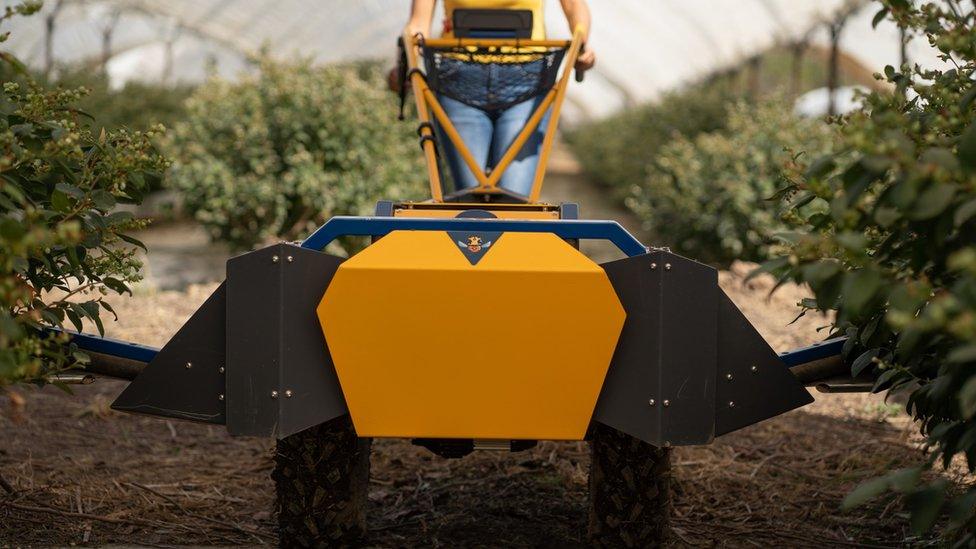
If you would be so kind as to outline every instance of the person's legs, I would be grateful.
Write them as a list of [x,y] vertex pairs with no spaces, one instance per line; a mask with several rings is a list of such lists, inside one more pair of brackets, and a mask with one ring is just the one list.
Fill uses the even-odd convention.
[[[538,127],[532,132],[522,148],[500,178],[500,186],[510,191],[526,196],[530,193],[538,164],[547,122],[551,114],[551,108],[545,114]],[[494,122],[494,137],[491,144],[491,154],[490,161],[492,166],[496,165],[522,130],[529,119],[543,100],[544,95],[513,106],[501,112]]]
[[[454,126],[481,169],[485,170],[489,158],[493,129],[493,123],[490,117],[483,111],[445,96],[440,96],[438,99]],[[440,124],[434,123],[438,133],[438,140],[444,157],[452,174],[457,190],[478,186],[478,181],[465,162],[457,149],[444,132]]]

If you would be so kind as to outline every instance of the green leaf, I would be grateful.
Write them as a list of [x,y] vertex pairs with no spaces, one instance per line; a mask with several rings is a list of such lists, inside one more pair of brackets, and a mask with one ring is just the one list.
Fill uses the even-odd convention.
[[84,197],[84,193],[81,189],[74,185],[65,182],[61,182],[56,184],[55,188],[60,191],[76,199],[80,199]]
[[879,496],[888,490],[889,486],[889,480],[884,477],[877,477],[869,480],[861,484],[849,493],[842,502],[841,507],[844,510],[849,510],[858,507]]
[[887,16],[889,12],[889,8],[884,7],[875,14],[872,20],[871,25],[872,23],[872,28],[876,28],[879,23]]
[[871,302],[882,287],[883,281],[879,273],[873,269],[862,269],[848,274],[844,278],[844,286],[842,291],[845,309],[850,313],[856,315],[861,313],[866,305]]
[[920,194],[916,202],[915,207],[909,214],[910,218],[916,220],[925,220],[933,218],[943,213],[952,201],[956,191],[955,186],[949,184],[937,183],[932,185]]
[[813,180],[822,178],[833,170],[836,166],[833,156],[823,156],[814,161],[807,170],[804,178]]
[[954,217],[954,225],[959,228],[976,214],[976,199],[973,199],[961,205],[956,211]]
[[857,377],[873,364],[873,359],[877,357],[880,353],[880,349],[876,348],[863,352],[853,363],[851,369],[851,374],[853,377]]
[[116,204],[116,200],[110,193],[102,189],[97,189],[91,194],[91,198],[95,207],[103,211],[110,211]]
[[137,247],[141,248],[144,252],[148,252],[147,246],[140,241],[130,236],[120,233],[116,235],[122,240]]
[[946,489],[945,482],[940,482],[910,494],[906,498],[906,505],[911,511],[910,523],[913,531],[919,534],[927,532],[932,528],[939,516],[946,498]]
[[[970,343],[970,344],[955,348],[947,355],[947,361],[951,363],[963,363],[976,362],[976,343]],[[974,376],[971,381],[976,379]]]
[[83,330],[83,326],[82,321],[79,315],[71,308],[64,309],[65,314],[72,324],[76,331],[80,332]]
[[71,207],[68,197],[65,193],[56,189],[51,193],[51,205],[57,212],[65,213],[69,211]]
[[958,144],[957,153],[960,162],[967,171],[972,172],[976,171],[976,121],[965,130],[961,136]]
[[107,277],[102,280],[102,282],[104,285],[121,295],[127,293],[131,296],[132,294],[131,289],[123,282],[115,278]]

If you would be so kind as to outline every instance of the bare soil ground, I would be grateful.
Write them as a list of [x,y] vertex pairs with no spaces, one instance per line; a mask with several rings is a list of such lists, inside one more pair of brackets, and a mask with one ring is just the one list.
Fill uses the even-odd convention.
[[[67,395],[51,387],[0,396],[0,472],[12,491],[0,490],[0,546],[128,545],[151,546],[196,545],[275,545],[273,515],[272,440],[230,438],[221,428],[115,413],[108,406],[124,384],[101,380]],[[837,510],[844,495],[861,481],[888,470],[915,463],[921,456],[918,440],[906,416],[874,395],[818,395],[816,404],[723,437],[710,446],[675,449],[672,546],[778,547],[869,546],[888,547],[912,544],[906,520],[888,501],[849,514]],[[371,544],[380,547],[437,546],[516,546],[569,547],[585,545],[585,506],[588,453],[586,444],[543,442],[530,451],[513,454],[480,451],[460,460],[444,460],[404,441],[384,440],[374,443],[370,499]],[[770,298],[771,279],[743,280],[747,264],[721,274],[721,285],[778,352],[819,340],[824,319],[805,318],[790,326],[803,289],[785,286]],[[134,298],[115,300],[122,322],[108,324],[109,335],[161,346],[215,287],[210,283],[176,291],[141,289]],[[557,201],[564,192],[581,199],[590,217],[622,218],[592,188],[572,189],[573,169],[557,160],[550,183]]]

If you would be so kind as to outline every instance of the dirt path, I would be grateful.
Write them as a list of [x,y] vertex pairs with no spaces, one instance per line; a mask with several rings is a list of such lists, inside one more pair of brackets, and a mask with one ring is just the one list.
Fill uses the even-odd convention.
[[[0,546],[91,544],[188,545],[265,545],[275,543],[272,514],[271,440],[230,438],[221,428],[114,413],[107,408],[124,384],[102,380],[69,396],[54,389],[18,389],[23,401],[0,396],[0,474],[15,488],[13,495],[0,491]],[[906,521],[885,504],[846,515],[836,510],[844,494],[859,482],[885,470],[913,463],[920,455],[905,417],[875,396],[818,396],[815,404],[721,438],[709,447],[676,448],[672,546],[767,546],[814,547],[865,544],[892,546],[902,544],[908,535]],[[586,444],[542,442],[533,450],[515,454],[479,452],[460,460],[443,460],[404,441],[382,440],[374,445],[370,510],[372,543],[379,547],[436,546],[582,546],[585,538],[585,499],[588,458]],[[766,277],[743,283],[748,266],[742,264],[721,275],[721,285],[778,352],[816,340],[822,319],[807,318],[789,327],[801,289],[787,286],[769,298],[772,281]],[[145,285],[134,298],[116,303],[123,323],[108,326],[111,335],[160,346],[210,293],[213,283],[170,292]],[[569,157],[557,156],[546,193],[549,200],[579,200],[585,216],[618,219],[635,231],[639,228],[598,190],[582,181]],[[592,249],[604,259],[614,255],[608,250]]]

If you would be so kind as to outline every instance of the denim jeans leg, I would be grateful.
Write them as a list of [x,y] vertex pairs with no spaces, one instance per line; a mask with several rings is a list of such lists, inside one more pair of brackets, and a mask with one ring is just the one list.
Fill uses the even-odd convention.
[[[551,108],[545,114],[539,125],[532,133],[513,161],[500,178],[500,187],[526,197],[530,193],[539,161],[541,149],[545,134],[545,127],[551,115]],[[541,96],[512,106],[501,113],[494,122],[494,137],[492,141],[491,160],[492,166],[498,163],[545,97]]]
[[[493,123],[490,117],[484,111],[467,105],[461,102],[441,95],[438,99],[455,128],[483,172],[486,168],[489,157],[493,130]],[[438,134],[438,139],[442,151],[455,182],[456,190],[470,188],[478,186],[478,180],[464,161],[457,149],[444,132],[440,124],[435,124]]]

